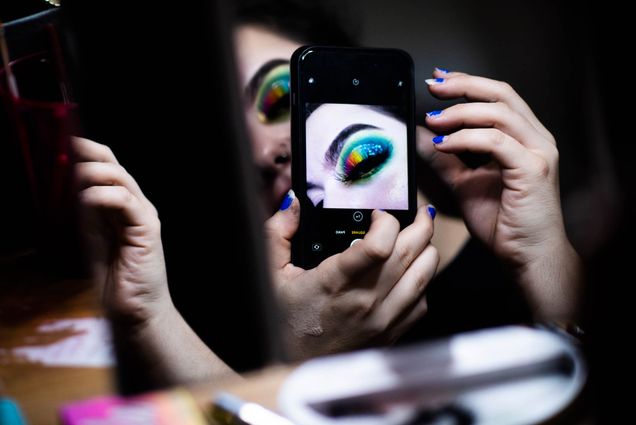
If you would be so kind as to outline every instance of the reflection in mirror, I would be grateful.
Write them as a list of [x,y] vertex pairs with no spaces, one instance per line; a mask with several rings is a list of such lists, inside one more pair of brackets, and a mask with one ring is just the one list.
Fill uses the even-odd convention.
[[[364,348],[418,343],[442,336],[501,325],[550,321],[569,329],[580,320],[581,267],[575,248],[592,256],[616,210],[609,200],[600,212],[595,201],[616,195],[603,178],[592,188],[586,186],[589,169],[599,170],[604,134],[599,103],[585,97],[599,85],[574,33],[589,42],[585,21],[570,13],[564,2],[537,1],[521,10],[503,1],[476,2],[453,0],[431,7],[419,1],[400,2],[399,7],[379,1],[321,2],[246,0],[191,5],[166,10],[98,9],[80,0],[66,0],[61,40],[75,97],[65,100],[58,80],[63,74],[48,29],[35,38],[49,40],[44,48],[32,49],[32,39],[5,32],[21,96],[35,96],[38,104],[8,94],[6,72],[0,75],[1,121],[0,187],[10,201],[0,211],[0,379],[6,389],[20,395],[23,380],[45,391],[54,381],[75,382],[61,397],[70,400],[116,391],[130,393],[199,381],[216,382],[282,360],[295,361]],[[368,254],[368,270],[353,276],[344,256],[331,257],[314,269],[303,270],[290,264],[290,244],[302,213],[291,188],[291,140],[288,60],[294,49],[306,43],[403,48],[415,59],[420,210],[416,224],[400,232],[389,214],[376,214],[373,222],[379,246],[368,240],[356,248]],[[65,203],[72,187],[78,190],[86,239],[84,249],[77,249],[76,230],[66,228],[81,221]],[[58,90],[60,96],[38,98],[37,89]],[[82,128],[76,127],[75,102],[79,102]],[[61,204],[70,215],[56,216]],[[465,153],[481,154],[481,163]],[[110,376],[116,360],[115,386]],[[21,69],[33,78],[26,83]]]

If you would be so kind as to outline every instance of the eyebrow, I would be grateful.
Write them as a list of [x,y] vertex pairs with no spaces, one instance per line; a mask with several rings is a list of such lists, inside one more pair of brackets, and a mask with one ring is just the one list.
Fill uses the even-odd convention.
[[380,129],[377,127],[372,125],[364,124],[352,124],[342,130],[334,139],[330,145],[325,155],[325,159],[326,163],[335,166],[343,147],[346,140],[348,138],[353,134],[360,131],[367,129]]
[[281,59],[273,59],[263,64],[255,73],[250,79],[245,88],[245,94],[252,102],[255,98],[261,84],[264,78],[267,74],[271,70],[276,67],[283,64],[289,64],[289,60]]

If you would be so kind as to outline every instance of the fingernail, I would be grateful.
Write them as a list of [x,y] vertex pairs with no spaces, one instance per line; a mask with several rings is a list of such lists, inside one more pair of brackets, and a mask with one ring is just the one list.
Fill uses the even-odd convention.
[[442,114],[443,111],[441,110],[435,110],[427,113],[426,114],[427,117],[436,117]]
[[436,78],[432,79],[426,79],[425,82],[430,86],[441,84],[445,82],[445,79],[443,78]]
[[295,197],[295,193],[290,189],[285,196],[285,197],[282,202],[280,208],[281,211],[284,211],[288,209],[291,205]]
[[444,68],[436,67],[435,66],[435,70],[439,71],[445,74],[449,73],[450,71],[450,70]]
[[440,144],[446,140],[447,136],[441,135],[437,135],[439,136],[435,136],[432,140],[433,143],[437,145]]
[[430,217],[434,220],[436,216],[436,209],[433,205],[429,204],[427,207],[427,210]]

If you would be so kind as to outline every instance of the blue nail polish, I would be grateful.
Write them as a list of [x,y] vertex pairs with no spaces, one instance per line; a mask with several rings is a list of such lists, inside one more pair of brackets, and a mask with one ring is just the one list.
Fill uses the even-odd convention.
[[285,196],[285,197],[282,202],[280,208],[281,211],[284,211],[288,209],[291,205],[293,201],[294,197],[293,191],[290,190]]
[[435,219],[436,215],[436,208],[432,205],[428,205],[427,208],[428,213],[433,220]]
[[436,67],[435,69],[445,74],[449,73],[451,71],[449,70],[444,68]]
[[435,136],[432,140],[433,143],[437,145],[438,144],[443,143],[446,137],[447,136],[439,135],[437,136]]
[[446,80],[443,78],[435,78],[435,82],[439,84],[443,83]]
[[426,112],[427,117],[435,117],[441,115],[443,111],[441,110],[433,110],[435,111],[431,111],[427,113]]

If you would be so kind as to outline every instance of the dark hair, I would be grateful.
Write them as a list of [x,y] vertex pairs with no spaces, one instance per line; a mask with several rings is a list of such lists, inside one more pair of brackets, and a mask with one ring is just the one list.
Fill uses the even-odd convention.
[[261,25],[301,43],[327,45],[356,46],[359,30],[359,21],[354,21],[348,11],[348,3],[342,0],[338,1],[328,0],[238,0],[234,2],[235,15],[237,24],[248,24]]

